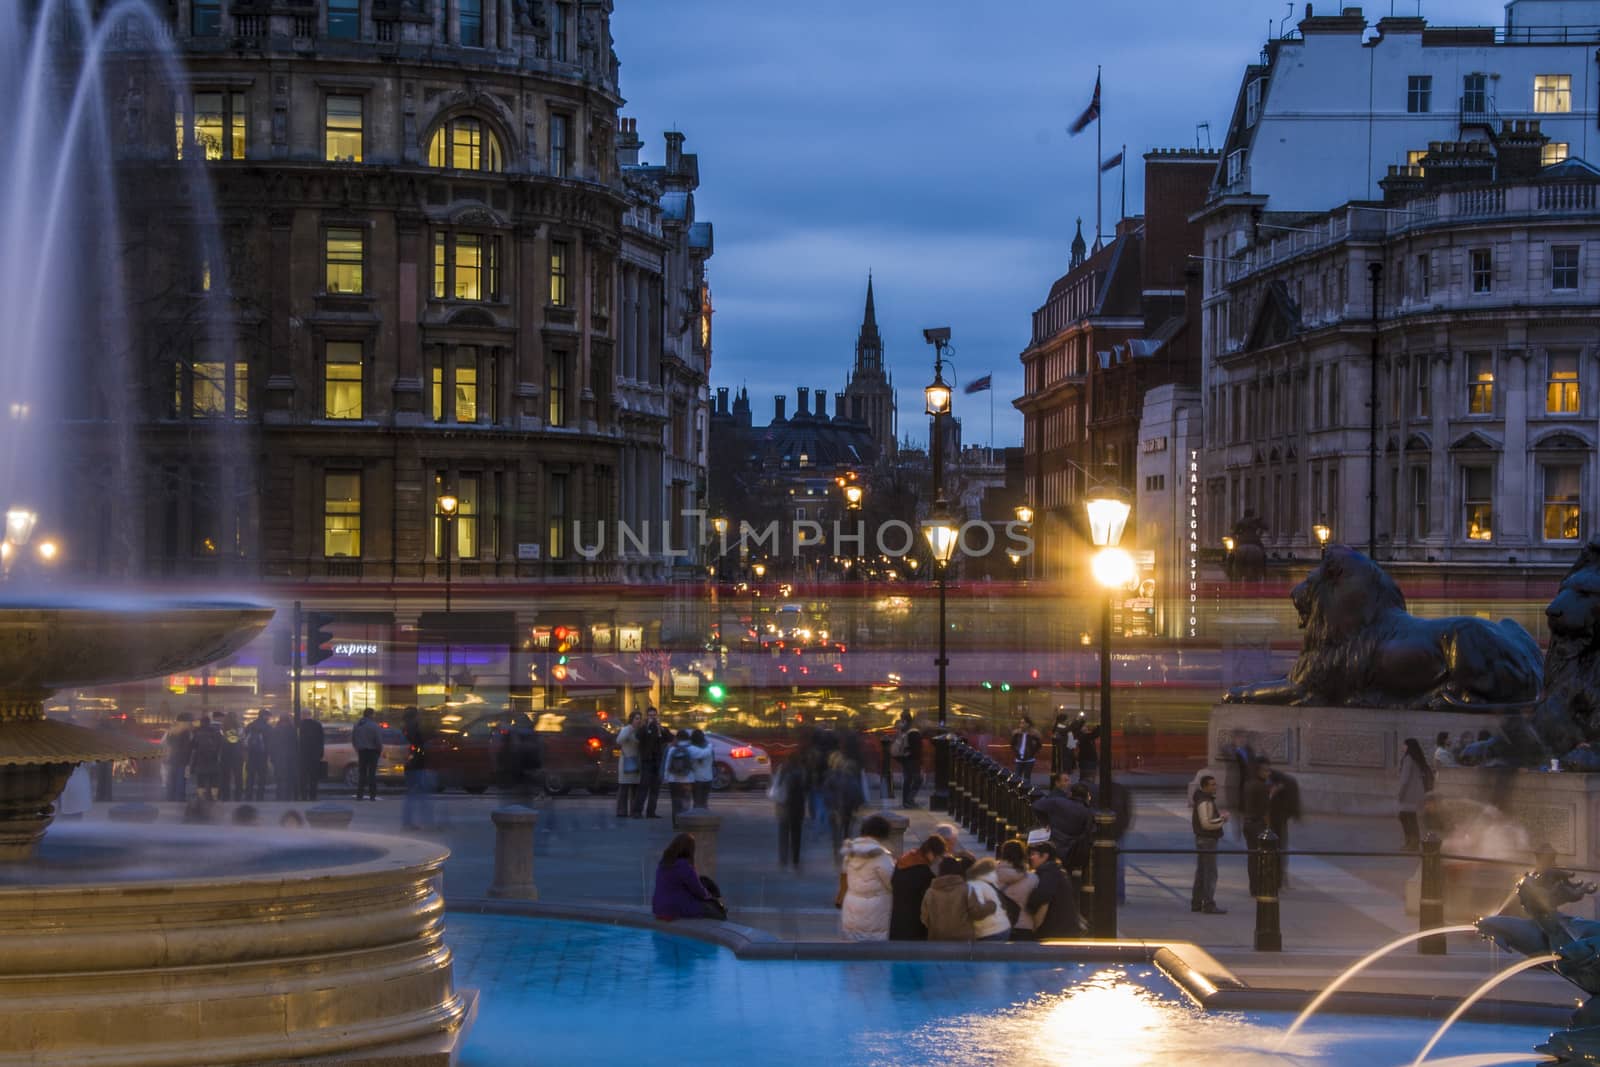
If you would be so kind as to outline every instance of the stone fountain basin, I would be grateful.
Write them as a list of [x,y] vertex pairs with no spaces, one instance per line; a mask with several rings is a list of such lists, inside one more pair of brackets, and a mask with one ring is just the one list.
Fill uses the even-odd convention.
[[191,670],[233,654],[261,632],[273,617],[272,609],[244,603],[173,601],[143,598],[120,599],[97,596],[78,602],[0,601],[0,688],[13,691],[75,688],[133,681]]
[[0,867],[0,1066],[77,1063],[101,1065],[274,1063],[303,1059],[348,1063],[446,1063],[469,1008],[454,988],[437,875],[449,851],[432,843],[370,835],[260,829],[87,823],[57,826],[30,860]]

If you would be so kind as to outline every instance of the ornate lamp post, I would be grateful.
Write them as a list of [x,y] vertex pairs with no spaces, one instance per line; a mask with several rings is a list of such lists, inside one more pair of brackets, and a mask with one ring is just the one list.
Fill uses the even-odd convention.
[[444,674],[445,703],[448,703],[453,691],[451,654],[452,618],[452,571],[451,566],[453,543],[453,524],[458,515],[459,499],[452,494],[443,494],[437,498],[437,510],[441,523],[441,535],[443,554],[445,586],[445,629]]
[[1112,938],[1116,937],[1116,844],[1111,832],[1115,819],[1112,809],[1113,714],[1111,672],[1111,638],[1114,597],[1137,582],[1137,568],[1131,555],[1119,546],[1131,507],[1121,490],[1094,492],[1086,502],[1092,540],[1098,550],[1092,560],[1092,574],[1105,591],[1102,609],[1100,655],[1100,763],[1097,795],[1098,807],[1094,863],[1092,927],[1096,937]]
[[946,591],[948,566],[955,553],[959,538],[959,527],[945,508],[941,495],[923,529],[935,564],[938,593],[938,653],[935,661],[938,674],[938,735],[935,739],[935,783],[929,802],[929,810],[945,810],[948,805],[948,784],[950,773],[950,741],[947,731],[948,702],[947,687],[947,646]]

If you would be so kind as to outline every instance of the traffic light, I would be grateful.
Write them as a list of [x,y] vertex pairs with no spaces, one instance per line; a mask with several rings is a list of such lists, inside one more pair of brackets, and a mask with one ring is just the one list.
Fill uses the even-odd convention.
[[335,653],[328,646],[333,640],[331,629],[335,616],[330,613],[308,612],[303,616],[305,633],[305,645],[304,662],[306,666],[315,666],[330,658]]
[[707,698],[713,703],[719,704],[723,702],[726,697],[726,691],[723,685],[717,682],[713,681],[708,684],[706,691]]

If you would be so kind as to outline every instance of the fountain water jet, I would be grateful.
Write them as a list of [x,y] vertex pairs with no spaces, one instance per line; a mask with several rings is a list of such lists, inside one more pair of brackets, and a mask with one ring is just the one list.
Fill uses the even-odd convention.
[[1312,1000],[1280,1038],[1275,1047],[1280,1050],[1319,1009],[1335,993],[1369,965],[1396,949],[1430,936],[1462,932],[1475,932],[1476,928],[1470,924],[1463,924],[1410,933],[1383,945],[1349,967]]
[[1421,1067],[1428,1055],[1455,1022],[1479,1000],[1501,984],[1518,974],[1531,969],[1552,963],[1560,959],[1559,955],[1553,953],[1522,960],[1493,976],[1482,984],[1471,994],[1463,1000],[1441,1025],[1413,1062],[1411,1067]]

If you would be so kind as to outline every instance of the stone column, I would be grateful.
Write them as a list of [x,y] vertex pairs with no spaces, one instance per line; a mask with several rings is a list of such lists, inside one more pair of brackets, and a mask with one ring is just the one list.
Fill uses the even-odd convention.
[[897,861],[906,852],[905,835],[909,826],[909,819],[904,815],[890,811],[877,813],[889,824],[890,832],[885,844]]
[[534,877],[533,839],[538,816],[536,811],[519,804],[493,810],[491,816],[496,832],[493,882],[487,891],[490,897],[538,900],[538,892]]
[[679,829],[692,835],[696,840],[695,867],[699,875],[716,878],[718,851],[717,844],[721,818],[706,809],[691,809],[678,816],[677,823]]

